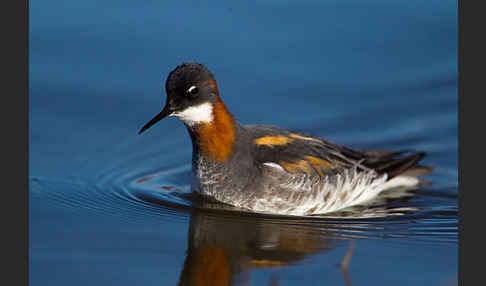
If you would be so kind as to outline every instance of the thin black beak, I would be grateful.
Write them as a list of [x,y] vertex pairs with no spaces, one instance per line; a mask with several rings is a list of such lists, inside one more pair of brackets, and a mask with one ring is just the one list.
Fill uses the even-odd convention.
[[158,114],[142,127],[138,133],[139,134],[140,134],[144,131],[149,128],[156,123],[166,117],[170,115],[173,111],[166,105],[162,111]]

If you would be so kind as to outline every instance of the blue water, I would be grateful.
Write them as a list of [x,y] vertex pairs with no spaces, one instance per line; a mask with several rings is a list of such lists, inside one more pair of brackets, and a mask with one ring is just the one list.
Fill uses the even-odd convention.
[[[457,2],[453,1],[268,1],[233,3],[225,2],[95,1],[30,1],[30,198],[30,285],[173,285],[218,279],[238,285],[455,285],[457,277],[458,224],[457,215]],[[142,135],[136,135],[139,128],[161,109],[165,98],[163,86],[169,72],[183,61],[197,61],[207,65],[216,77],[222,98],[230,110],[242,123],[277,125],[362,149],[401,149],[427,151],[424,164],[434,166],[435,172],[423,178],[431,183],[414,191],[410,197],[385,202],[339,217],[300,218],[253,215],[226,209],[219,205],[203,205],[190,195],[189,182],[191,143],[183,124],[175,119],[164,120]],[[347,272],[337,267],[349,249],[351,256]]]

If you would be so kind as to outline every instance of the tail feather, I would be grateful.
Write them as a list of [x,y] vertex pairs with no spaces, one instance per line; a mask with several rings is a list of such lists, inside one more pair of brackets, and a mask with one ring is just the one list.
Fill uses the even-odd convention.
[[426,175],[432,173],[434,169],[433,167],[420,165],[416,165],[416,166],[409,169],[400,174],[400,176],[409,176],[416,177]]
[[433,171],[433,167],[418,165],[418,162],[424,157],[426,153],[424,152],[415,153],[407,156],[397,158],[396,155],[402,154],[404,152],[386,152],[368,151],[367,154],[372,156],[364,162],[365,166],[372,168],[379,173],[387,173],[388,177],[391,178],[401,175],[412,176],[419,176],[427,174]]

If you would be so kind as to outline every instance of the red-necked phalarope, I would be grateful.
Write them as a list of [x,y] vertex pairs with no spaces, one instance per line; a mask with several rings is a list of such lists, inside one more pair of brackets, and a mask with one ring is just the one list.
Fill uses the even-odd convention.
[[166,84],[167,101],[164,109],[141,129],[139,134],[167,116],[175,116],[183,121],[191,137],[193,146],[192,166],[194,190],[221,202],[256,212],[296,215],[320,214],[335,211],[370,200],[382,191],[394,187],[415,187],[420,182],[416,177],[430,172],[432,168],[416,164],[426,153],[409,153],[379,150],[366,151],[354,149],[322,139],[273,126],[253,125],[241,125],[229,112],[220,97],[215,79],[211,72],[201,64],[188,62],[177,67],[169,74]]

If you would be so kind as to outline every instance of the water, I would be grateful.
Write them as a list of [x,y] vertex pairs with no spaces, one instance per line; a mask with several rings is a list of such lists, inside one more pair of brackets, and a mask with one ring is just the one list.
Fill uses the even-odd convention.
[[[185,1],[175,3],[111,1],[89,2],[30,1],[30,285],[171,285],[207,280],[248,285],[454,285],[457,277],[457,4],[453,1],[327,1],[267,1],[231,4],[221,1],[196,4]],[[191,146],[189,136],[181,123],[174,119],[164,120],[139,137],[137,130],[160,109],[165,99],[162,85],[171,69],[186,60],[202,61],[215,74],[221,95],[229,109],[242,123],[278,125],[362,149],[384,148],[427,151],[424,163],[435,167],[434,173],[423,178],[432,183],[413,192],[412,196],[380,203],[339,215],[307,218],[249,214],[198,201],[190,194],[189,181]],[[351,255],[347,272],[336,267],[348,251]]]

